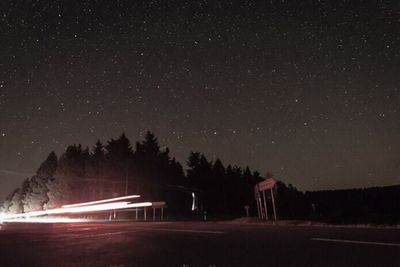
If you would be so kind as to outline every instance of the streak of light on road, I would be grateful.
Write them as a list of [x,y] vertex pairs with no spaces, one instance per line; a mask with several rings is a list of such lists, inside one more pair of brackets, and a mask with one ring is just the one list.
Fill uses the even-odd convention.
[[45,217],[34,217],[32,218],[22,218],[8,219],[4,220],[4,222],[8,222],[27,223],[79,223],[88,222],[92,220],[84,219],[80,219],[76,218],[60,217],[49,218]]
[[64,208],[67,208],[83,206],[87,206],[91,205],[104,203],[117,201],[131,199],[140,197],[140,195],[131,195],[127,196],[113,198],[100,200],[88,202],[80,203],[65,205],[61,206]]
[[98,212],[100,211],[117,210],[131,208],[135,208],[152,206],[152,202],[142,202],[138,203],[122,202],[113,202],[115,203],[110,203],[94,205],[77,207],[64,208],[60,208],[38,211],[34,211],[25,213],[13,214],[0,214],[0,222],[11,222],[17,219],[20,221],[24,220],[27,222],[33,218],[31,217],[36,217],[49,215],[53,215],[73,213],[73,214],[78,213]]

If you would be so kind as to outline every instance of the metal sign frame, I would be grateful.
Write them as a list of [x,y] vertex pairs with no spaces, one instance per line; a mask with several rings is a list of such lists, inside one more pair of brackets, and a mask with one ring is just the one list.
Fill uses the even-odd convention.
[[[268,222],[268,211],[267,202],[266,191],[269,190],[271,195],[273,212],[274,217],[274,221],[277,221],[277,215],[275,202],[275,198],[273,190],[276,185],[276,181],[272,178],[269,178],[255,185],[254,189],[255,191],[255,197],[257,204],[258,214],[259,218],[264,219]],[[263,197],[262,198],[261,197],[261,193]]]

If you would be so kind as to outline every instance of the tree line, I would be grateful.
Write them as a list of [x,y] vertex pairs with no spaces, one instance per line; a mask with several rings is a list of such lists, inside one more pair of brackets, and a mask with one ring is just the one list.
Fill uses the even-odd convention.
[[[208,219],[221,219],[245,216],[246,206],[249,210],[251,216],[257,216],[257,207],[254,198],[254,186],[263,179],[260,173],[249,168],[229,165],[225,166],[220,159],[211,160],[199,152],[191,152],[186,161],[184,166],[171,156],[168,148],[161,148],[153,132],[147,132],[143,140],[132,145],[129,139],[123,134],[116,139],[110,139],[104,145],[99,141],[90,149],[79,144],[70,145],[59,157],[52,151],[39,167],[35,175],[24,180],[19,188],[12,191],[0,205],[0,212],[18,213],[59,207],[64,204],[118,196],[128,194],[142,194],[142,201],[167,201],[168,211],[172,218],[182,218],[187,219],[202,218],[206,212]],[[276,192],[276,201],[279,219],[302,219],[338,223],[400,223],[400,186],[368,188],[364,189],[332,190],[308,192],[302,192],[292,185],[277,181]],[[195,202],[193,207],[193,197]]]
[[[254,197],[254,185],[263,179],[257,171],[251,171],[249,167],[243,167],[229,165],[225,167],[220,159],[208,160],[205,155],[198,152],[191,152],[184,167],[175,158],[171,156],[168,148],[161,148],[155,135],[151,132],[147,132],[142,142],[136,142],[134,147],[124,133],[116,139],[109,140],[104,144],[98,140],[92,149],[78,144],[71,145],[58,157],[53,151],[40,166],[35,175],[24,180],[20,187],[14,190],[3,202],[1,208],[5,212],[17,213],[57,207],[63,204],[127,194],[143,194],[143,199],[154,200],[166,200],[172,213],[178,216],[190,216],[201,215],[206,211],[210,217],[221,217],[244,216],[244,206],[249,206],[252,213],[256,212]],[[193,195],[196,199],[196,206],[193,212],[192,205]],[[102,192],[89,193],[94,188]]]

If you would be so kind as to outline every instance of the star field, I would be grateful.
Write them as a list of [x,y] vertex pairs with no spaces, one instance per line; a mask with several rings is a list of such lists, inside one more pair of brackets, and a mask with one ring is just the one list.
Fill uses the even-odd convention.
[[400,7],[390,1],[372,1],[356,3],[345,1],[272,1],[267,3],[248,1],[55,1],[6,1],[0,3],[0,151],[1,187],[7,187],[34,171],[52,149],[61,154],[67,145],[77,143],[92,147],[97,139],[104,141],[125,132],[132,142],[141,140],[147,130],[154,131],[161,144],[169,147],[173,155],[184,164],[190,151],[201,151],[211,158],[220,157],[225,164],[247,165],[261,172],[272,171],[277,178],[306,190],[393,184],[400,182],[400,79],[398,73],[400,62]]

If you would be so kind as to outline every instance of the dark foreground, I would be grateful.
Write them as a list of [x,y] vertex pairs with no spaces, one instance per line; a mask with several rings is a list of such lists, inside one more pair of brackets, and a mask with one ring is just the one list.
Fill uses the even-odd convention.
[[117,266],[258,266],[364,266],[400,266],[400,230],[392,229],[362,229],[315,227],[250,225],[239,225],[216,223],[183,223],[169,222],[147,223],[125,223],[60,224],[34,225],[3,225],[0,231],[0,266]]

